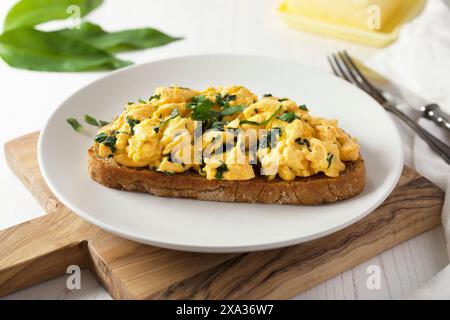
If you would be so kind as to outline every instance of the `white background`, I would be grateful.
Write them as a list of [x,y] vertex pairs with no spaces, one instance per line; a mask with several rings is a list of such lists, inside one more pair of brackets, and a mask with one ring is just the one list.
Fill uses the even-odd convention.
[[[159,48],[124,54],[122,57],[139,63],[172,56],[201,53],[239,53],[260,54],[287,58],[328,71],[326,54],[343,49],[362,59],[367,59],[380,50],[321,37],[289,29],[274,12],[277,1],[269,0],[106,0],[104,5],[88,18],[109,30],[151,26],[175,36],[184,36],[184,40]],[[439,227],[404,243],[299,295],[297,299],[365,299],[398,298],[423,284],[447,264],[443,230]],[[46,73],[12,69],[0,60],[0,102],[2,113],[0,139],[2,144],[20,135],[39,130],[53,110],[69,95],[88,83],[104,75],[106,73]],[[0,230],[45,214],[29,193],[9,170],[2,155],[0,162]],[[13,294],[5,298],[46,299],[109,299],[109,296],[89,271],[83,271],[82,289],[70,291],[66,289],[64,276]],[[378,265],[382,272],[381,289],[369,290],[366,285],[367,275],[366,270],[369,265]],[[1,0],[0,5],[0,18],[1,22],[15,0]]]

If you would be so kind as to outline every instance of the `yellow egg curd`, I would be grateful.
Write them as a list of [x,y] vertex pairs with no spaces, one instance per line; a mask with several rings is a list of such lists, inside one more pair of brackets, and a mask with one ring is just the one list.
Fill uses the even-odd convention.
[[95,139],[98,154],[102,157],[114,159],[118,164],[135,168],[147,167],[169,175],[191,171],[199,173],[209,179],[238,180],[248,180],[260,175],[264,175],[271,179],[278,177],[284,180],[292,180],[298,177],[306,177],[320,173],[330,177],[337,177],[345,168],[345,161],[356,161],[359,157],[359,146],[355,139],[338,127],[337,120],[329,120],[311,116],[306,106],[297,104],[290,99],[277,97],[267,94],[260,99],[244,86],[213,87],[200,91],[175,86],[173,87],[159,87],[149,99],[127,104],[124,111],[109,124],[100,129]]

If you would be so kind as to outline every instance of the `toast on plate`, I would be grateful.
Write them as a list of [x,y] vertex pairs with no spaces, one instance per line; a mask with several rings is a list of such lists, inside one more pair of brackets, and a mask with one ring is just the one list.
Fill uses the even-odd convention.
[[145,192],[156,196],[216,201],[302,205],[315,205],[333,202],[353,197],[363,191],[365,178],[365,167],[362,159],[352,162],[346,163],[346,169],[336,178],[327,177],[323,174],[317,174],[310,177],[303,177],[288,181],[277,178],[268,181],[265,177],[258,177],[251,180],[209,180],[197,174],[190,172],[168,176],[163,173],[154,170],[129,168],[118,164],[112,159],[100,158],[92,147],[88,153],[88,163],[89,173],[92,179],[107,187],[117,189],[129,191]]
[[200,91],[179,87],[160,87],[150,99],[127,104],[124,111],[110,123],[98,130],[94,145],[88,150],[88,170],[92,179],[108,187],[122,190],[144,192],[157,196],[233,202],[252,202],[299,205],[315,205],[347,199],[362,192],[365,182],[365,169],[358,142],[337,125],[337,121],[313,117],[306,106],[288,99],[267,94],[260,99],[247,89],[241,86],[215,87]]

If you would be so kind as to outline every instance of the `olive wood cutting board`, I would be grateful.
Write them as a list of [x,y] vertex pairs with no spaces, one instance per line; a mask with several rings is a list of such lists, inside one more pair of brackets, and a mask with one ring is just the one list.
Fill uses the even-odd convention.
[[40,173],[36,152],[38,132],[14,139],[5,145],[6,158],[11,168],[39,202],[48,214],[0,232],[0,296],[64,274],[68,266],[74,264],[91,269],[114,299],[285,299],[290,298],[414,236],[440,225],[444,194],[439,188],[409,168],[405,167],[400,180],[392,194],[373,212],[353,225],[325,237],[290,247],[250,253],[227,254],[191,253],[158,248],[137,243],[119,237],[102,230],[79,217],[62,205],[49,190]]

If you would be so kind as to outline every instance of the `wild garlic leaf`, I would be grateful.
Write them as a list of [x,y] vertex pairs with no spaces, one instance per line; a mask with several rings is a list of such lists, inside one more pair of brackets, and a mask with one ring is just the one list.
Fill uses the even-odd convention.
[[211,127],[209,129],[211,130],[224,131],[224,125],[228,124],[228,122],[218,121],[214,121],[213,123],[212,121]]
[[78,121],[76,118],[69,118],[66,120],[73,129],[75,131],[79,133],[82,131],[83,127]]
[[179,112],[177,108],[176,108],[172,110],[170,115],[167,119],[162,122],[161,122],[160,126],[167,124],[169,121],[179,116]]
[[134,129],[135,125],[139,124],[141,122],[138,120],[132,119],[128,117],[126,117],[126,121],[130,128],[130,132],[133,136],[135,134]]
[[86,113],[85,118],[86,123],[91,124],[89,125],[100,127],[100,125],[98,121],[93,117],[87,114]]
[[215,117],[216,113],[216,111],[212,110],[213,102],[208,99],[204,96],[200,95],[200,96],[193,97],[191,102],[188,104],[187,108],[194,109],[190,117],[194,120],[201,121],[205,121]]
[[108,133],[103,132],[99,134],[94,138],[94,140],[95,142],[103,144],[108,147],[110,148],[113,153],[116,151],[116,146],[115,146],[117,141],[116,132],[112,132],[111,135],[106,134]]
[[216,103],[220,105],[221,107],[225,108],[229,108],[229,103],[232,101],[236,101],[236,95],[225,94],[223,97],[221,94],[216,94]]
[[99,133],[99,134],[95,136],[94,141],[100,143],[102,143],[108,136],[109,135],[105,132],[103,132]]
[[218,180],[222,180],[223,178],[224,173],[225,173],[229,170],[226,164],[222,162],[220,166],[218,168],[217,166],[215,177]]
[[276,117],[280,120],[290,123],[294,121],[297,117],[294,112],[288,112],[278,117]]
[[299,106],[300,109],[304,111],[308,111],[308,109],[305,104],[303,104]]
[[57,31],[55,31],[61,35],[88,43],[95,47],[112,53],[117,52],[143,49],[157,47],[182,39],[182,38],[170,36],[156,29],[148,28],[124,30],[115,32],[108,32],[104,30],[98,25],[88,22],[81,23],[80,29],[68,29]]
[[264,126],[268,124],[278,113],[281,109],[281,105],[269,118],[264,121],[260,122],[257,122],[249,120],[241,120],[240,122],[241,126],[243,124],[247,124],[259,126]]
[[5,33],[6,31],[23,27],[31,27],[48,21],[68,19],[74,13],[69,10],[70,6],[78,6],[80,9],[80,17],[85,16],[103,3],[103,0],[21,0],[12,7],[6,16],[3,29]]
[[131,62],[121,60],[114,57],[108,53],[83,42],[73,39],[65,37],[56,33],[39,31],[31,28],[21,28],[12,30],[0,35],[0,55],[10,66],[18,68],[43,71],[55,71],[70,72],[92,70],[117,69],[131,64]]
[[309,150],[310,147],[310,143],[309,140],[305,138],[306,139],[303,139],[300,137],[295,140],[295,141],[297,144],[306,146]]
[[244,107],[239,105],[240,106],[229,107],[221,111],[220,114],[223,116],[227,116],[233,114],[237,112],[242,112],[244,109]]
[[155,99],[158,100],[160,99],[161,95],[159,94],[154,94],[156,95],[152,95],[151,98],[150,96],[148,100],[149,102]]
[[100,128],[105,126],[109,124],[110,122],[102,120],[98,120],[95,118],[87,114],[85,116],[85,122],[93,126],[96,126]]

